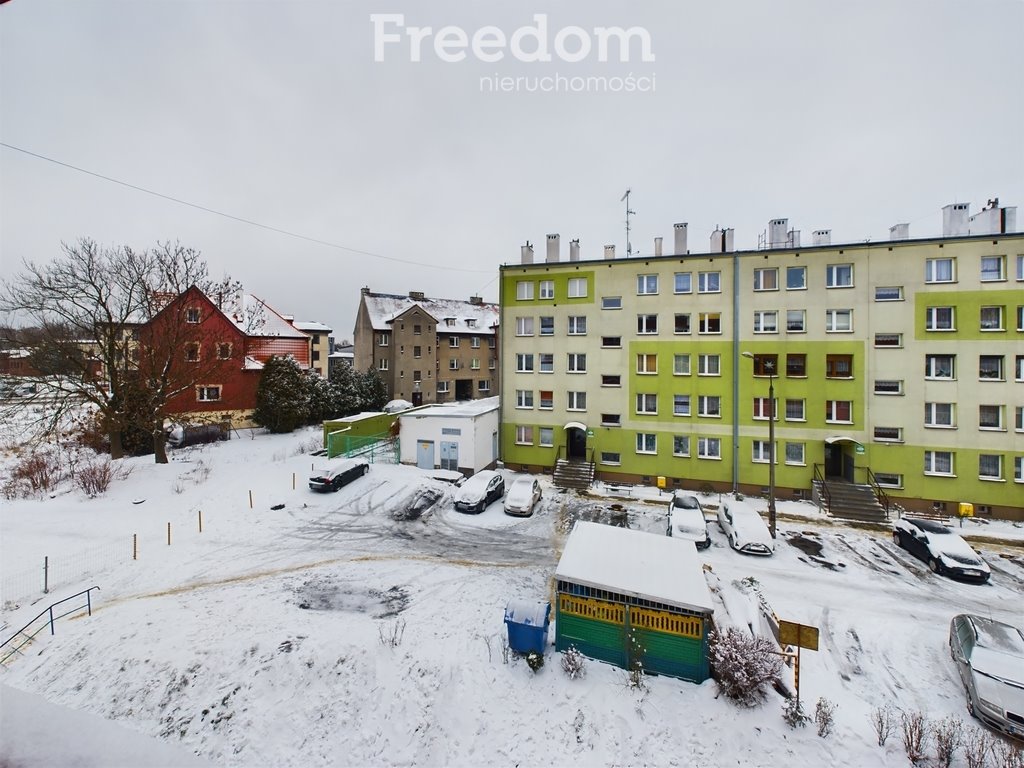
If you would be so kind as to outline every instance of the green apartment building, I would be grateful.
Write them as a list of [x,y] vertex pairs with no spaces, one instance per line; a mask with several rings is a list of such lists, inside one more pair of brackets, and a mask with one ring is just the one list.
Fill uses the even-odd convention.
[[803,247],[785,219],[773,219],[758,251],[733,251],[731,230],[716,230],[708,253],[694,254],[686,248],[686,224],[675,224],[675,255],[663,255],[659,237],[653,255],[617,259],[609,246],[601,259],[581,260],[578,241],[571,242],[568,262],[561,260],[558,235],[549,235],[545,262],[533,263],[532,246],[524,245],[521,263],[501,267],[501,455],[507,466],[536,472],[552,470],[559,458],[591,462],[596,477],[607,481],[652,483],[661,475],[670,487],[766,493],[769,482],[769,387],[774,389],[776,494],[779,499],[810,497],[814,478],[840,477],[859,483],[875,483],[905,509],[956,511],[957,502],[972,502],[979,513],[1024,520],[1024,234],[1014,233],[1016,209],[993,204],[970,219],[967,204],[946,205],[942,238],[909,239],[907,225],[892,227],[890,241],[833,245],[828,230],[815,231],[812,245]]

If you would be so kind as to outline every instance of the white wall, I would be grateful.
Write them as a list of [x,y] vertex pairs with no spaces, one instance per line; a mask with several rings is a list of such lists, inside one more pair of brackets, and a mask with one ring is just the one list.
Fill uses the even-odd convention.
[[[434,442],[434,466],[440,465],[440,445],[442,441],[459,443],[459,468],[478,471],[487,467],[494,459],[492,452],[492,434],[498,430],[498,409],[483,414],[474,416],[461,415],[443,416],[417,416],[413,414],[400,416],[400,461],[404,464],[417,465],[417,442],[425,440]],[[442,428],[454,428],[462,430],[460,435],[442,435]]]

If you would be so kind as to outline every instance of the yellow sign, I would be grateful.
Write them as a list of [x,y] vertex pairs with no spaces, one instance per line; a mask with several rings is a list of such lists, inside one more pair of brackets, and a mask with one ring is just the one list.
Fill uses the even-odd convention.
[[959,502],[958,512],[960,517],[974,517],[974,507],[972,503],[966,502]]
[[819,628],[787,621],[779,620],[779,642],[784,645],[791,645],[801,648],[818,651]]
[[666,476],[657,476],[657,487],[660,489],[664,489],[666,486]]

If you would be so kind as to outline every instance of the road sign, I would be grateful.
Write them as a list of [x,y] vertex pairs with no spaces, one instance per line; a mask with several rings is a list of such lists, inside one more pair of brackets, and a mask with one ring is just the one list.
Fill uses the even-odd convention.
[[787,621],[779,620],[779,637],[780,643],[817,651],[818,647],[819,632],[818,628]]

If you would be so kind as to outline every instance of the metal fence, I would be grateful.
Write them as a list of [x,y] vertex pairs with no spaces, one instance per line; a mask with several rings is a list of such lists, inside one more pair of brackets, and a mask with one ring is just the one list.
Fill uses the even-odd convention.
[[53,590],[82,580],[133,559],[133,538],[127,535],[123,540],[69,554],[42,557],[37,566],[6,574],[0,577],[0,604],[6,607],[8,603],[43,594]]
[[399,443],[398,438],[385,433],[369,436],[361,436],[351,435],[347,431],[329,432],[327,439],[327,458],[347,457],[362,457],[367,459],[372,463],[399,463]]

